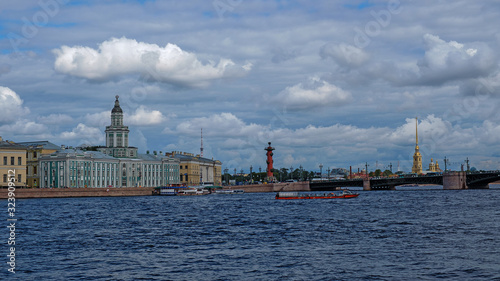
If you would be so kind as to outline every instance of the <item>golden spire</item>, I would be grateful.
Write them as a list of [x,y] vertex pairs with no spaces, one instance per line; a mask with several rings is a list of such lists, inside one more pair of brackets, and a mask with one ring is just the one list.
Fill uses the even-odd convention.
[[416,149],[418,149],[418,117],[414,118],[416,119]]
[[419,151],[418,140],[418,119],[416,116],[416,141],[415,152],[413,158],[413,162],[412,173],[422,174],[422,157]]

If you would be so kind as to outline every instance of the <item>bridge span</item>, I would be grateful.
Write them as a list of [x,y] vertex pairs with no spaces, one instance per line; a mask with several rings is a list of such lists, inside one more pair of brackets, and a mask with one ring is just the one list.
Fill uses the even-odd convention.
[[500,180],[500,171],[490,171],[486,172],[477,172],[473,173],[461,172],[447,172],[442,175],[422,176],[411,176],[395,178],[379,178],[363,179],[341,180],[335,180],[316,182],[310,182],[310,189],[314,191],[325,191],[338,189],[344,187],[363,187],[363,190],[394,190],[398,186],[413,184],[442,185],[444,189],[488,189],[490,183]]

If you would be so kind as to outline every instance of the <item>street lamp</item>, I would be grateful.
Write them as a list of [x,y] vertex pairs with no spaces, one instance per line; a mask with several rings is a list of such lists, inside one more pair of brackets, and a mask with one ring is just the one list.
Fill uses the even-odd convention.
[[252,185],[253,181],[253,176],[252,171],[253,167],[251,164],[250,169],[250,182]]
[[303,167],[301,164],[299,168],[300,170],[300,174],[299,181],[302,181],[303,171]]
[[230,185],[228,183],[228,168],[226,168],[224,169],[226,181],[226,185]]

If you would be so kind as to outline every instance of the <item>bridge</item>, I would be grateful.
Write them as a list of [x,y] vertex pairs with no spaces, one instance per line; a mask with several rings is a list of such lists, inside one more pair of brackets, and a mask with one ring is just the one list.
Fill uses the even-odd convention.
[[422,176],[410,176],[394,178],[379,178],[363,179],[341,180],[335,180],[316,182],[310,182],[310,189],[314,191],[323,191],[334,190],[343,187],[363,187],[363,190],[394,190],[396,186],[415,184],[438,185],[442,185],[444,189],[488,189],[490,183],[500,180],[500,171],[490,171],[486,172],[448,172],[442,175]]

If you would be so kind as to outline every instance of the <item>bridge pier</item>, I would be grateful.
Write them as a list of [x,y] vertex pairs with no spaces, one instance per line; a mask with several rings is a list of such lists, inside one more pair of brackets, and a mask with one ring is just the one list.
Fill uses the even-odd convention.
[[466,179],[466,172],[450,172],[443,174],[443,189],[447,190],[451,190],[468,189],[469,187],[467,186]]
[[371,188],[370,179],[363,179],[363,190],[365,191],[369,191],[373,190]]

